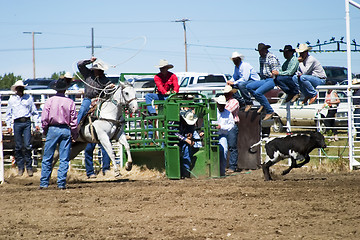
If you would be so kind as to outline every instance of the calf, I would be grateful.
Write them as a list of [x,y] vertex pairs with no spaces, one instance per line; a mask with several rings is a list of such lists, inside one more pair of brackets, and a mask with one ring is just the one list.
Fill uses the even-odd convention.
[[[323,135],[318,132],[312,132],[309,134],[300,134],[290,135],[285,137],[273,138],[267,140],[265,146],[266,154],[266,158],[265,163],[261,164],[264,175],[266,181],[272,180],[269,170],[270,166],[286,158],[291,158],[291,164],[289,168],[283,171],[282,175],[286,175],[290,172],[292,168],[300,168],[311,160],[309,154],[314,148],[326,148],[325,140]],[[257,143],[251,146],[249,151],[254,154],[253,147],[260,145],[263,140],[262,140]],[[302,160],[305,160],[298,163],[296,162]]]

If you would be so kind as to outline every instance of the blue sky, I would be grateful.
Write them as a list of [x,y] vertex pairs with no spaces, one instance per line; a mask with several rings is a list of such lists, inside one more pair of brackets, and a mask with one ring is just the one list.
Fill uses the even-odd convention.
[[[32,36],[22,32],[42,32],[35,35],[36,77],[50,77],[52,73],[62,71],[77,71],[72,67],[78,60],[90,58],[92,49],[85,47],[91,45],[91,28],[94,28],[95,44],[102,47],[95,49],[95,56],[116,67],[108,69],[107,74],[118,74],[122,72],[158,72],[155,67],[161,59],[166,59],[175,66],[174,72],[185,71],[184,50],[184,34],[182,24],[173,21],[184,18],[191,19],[187,23],[188,57],[188,70],[196,72],[225,73],[233,73],[233,65],[229,58],[234,50],[245,54],[245,60],[258,69],[258,53],[254,50],[260,41],[272,46],[271,50],[283,63],[284,59],[279,50],[286,44],[296,45],[308,41],[314,45],[319,38],[321,42],[328,41],[332,37],[339,39],[346,36],[345,27],[345,0],[306,0],[300,1],[278,0],[271,1],[263,0],[253,1],[237,0],[207,1],[201,0],[165,1],[161,0],[113,1],[108,0],[98,1],[88,0],[64,1],[34,0],[13,0],[11,1],[1,1],[2,11],[0,18],[0,67],[0,75],[11,73],[27,78],[32,78]],[[346,53],[312,53],[323,65],[346,66]],[[360,10],[350,6],[351,26],[351,38],[360,43]],[[352,71],[360,74],[360,53],[352,53]]]

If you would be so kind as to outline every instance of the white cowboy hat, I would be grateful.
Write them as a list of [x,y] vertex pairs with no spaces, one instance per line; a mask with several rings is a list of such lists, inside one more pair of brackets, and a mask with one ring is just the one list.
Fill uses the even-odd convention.
[[160,68],[167,67],[168,67],[168,69],[175,67],[171,64],[169,64],[167,60],[163,59],[161,59],[159,63],[160,64],[154,67]]
[[223,93],[229,93],[230,92],[234,93],[238,90],[233,88],[229,85],[226,85],[224,89],[223,88]]
[[192,110],[181,110],[180,113],[181,116],[185,121],[188,125],[194,125],[198,119],[198,117],[194,114]]
[[310,47],[306,44],[300,44],[298,48],[294,50],[296,50],[296,52],[300,53],[311,50],[313,48],[311,47]]
[[100,60],[97,60],[93,62],[93,67],[92,65],[91,70],[96,70],[94,69],[105,71],[109,69],[107,68],[109,68],[107,64],[106,64]]
[[352,80],[352,84],[355,85],[360,83],[360,79],[355,78]]
[[226,99],[224,95],[220,95],[220,96],[214,98],[214,99],[217,103],[222,105],[226,105]]
[[60,76],[60,78],[67,78],[72,79],[73,77],[70,72],[66,72],[65,74]]
[[233,52],[231,57],[230,58],[231,60],[235,58],[240,58],[242,61],[244,59],[244,55],[235,51],[236,52]]
[[22,80],[19,80],[15,82],[11,87],[11,91],[16,91],[15,88],[21,86],[19,87],[24,87],[24,89],[27,85],[28,84],[24,85]]

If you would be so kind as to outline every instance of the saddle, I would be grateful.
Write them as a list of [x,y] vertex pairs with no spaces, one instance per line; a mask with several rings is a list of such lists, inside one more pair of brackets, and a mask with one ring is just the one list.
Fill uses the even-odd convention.
[[93,99],[95,100],[92,100],[91,106],[89,110],[86,114],[80,121],[78,125],[79,134],[80,134],[83,139],[84,137],[83,133],[80,130],[82,126],[88,123],[89,123],[90,127],[91,139],[94,142],[98,141],[98,138],[95,130],[92,123],[96,120],[104,120],[113,123],[117,127],[115,132],[113,136],[113,139],[119,133],[121,129],[120,127],[125,121],[125,120],[122,116],[120,120],[117,120],[101,118],[100,119],[99,113],[100,115],[100,111],[101,106],[104,101],[97,99]]

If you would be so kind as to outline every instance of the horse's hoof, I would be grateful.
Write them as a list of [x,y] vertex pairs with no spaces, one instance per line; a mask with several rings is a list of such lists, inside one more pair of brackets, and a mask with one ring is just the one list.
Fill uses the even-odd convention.
[[132,169],[132,163],[127,162],[125,168],[127,171],[131,171]]

